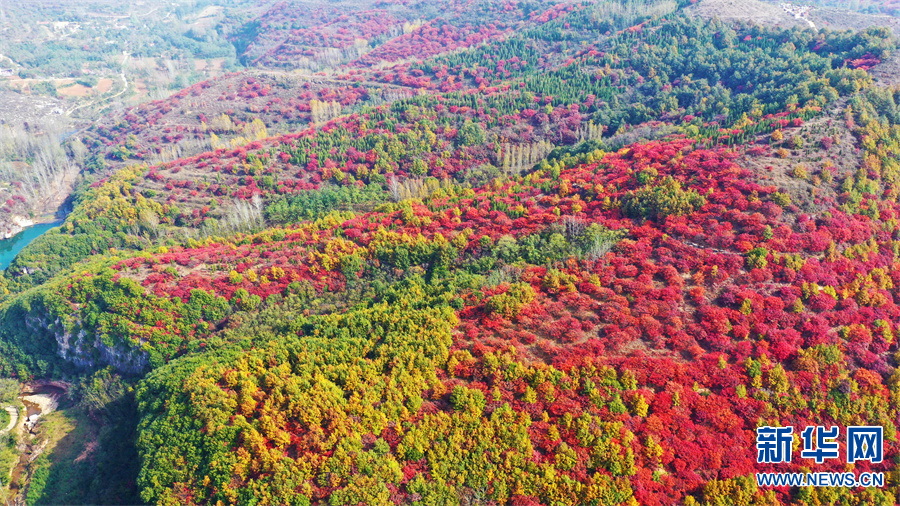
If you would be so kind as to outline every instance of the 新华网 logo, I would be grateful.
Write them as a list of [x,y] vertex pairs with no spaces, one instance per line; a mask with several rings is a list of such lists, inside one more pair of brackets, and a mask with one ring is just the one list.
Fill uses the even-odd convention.
[[[850,464],[861,461],[868,461],[872,463],[881,463],[883,459],[883,427],[863,426],[851,426],[846,429],[846,462]],[[784,427],[765,426],[756,429],[757,463],[791,463],[794,428],[790,426]],[[808,426],[800,434],[802,441],[801,459],[814,459],[817,464],[822,464],[826,459],[840,459],[838,439],[840,435],[840,427]]]

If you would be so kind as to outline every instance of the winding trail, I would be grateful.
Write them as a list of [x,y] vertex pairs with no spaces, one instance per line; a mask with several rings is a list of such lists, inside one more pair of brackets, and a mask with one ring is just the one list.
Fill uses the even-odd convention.
[[11,420],[8,426],[4,429],[0,430],[0,435],[6,434],[17,426],[19,417],[19,412],[17,408],[8,405],[5,409],[10,415]]
[[0,61],[1,61],[5,60],[10,62],[11,65],[12,63],[12,69],[15,70],[15,68],[20,68],[21,66],[9,56],[2,54],[0,54]]

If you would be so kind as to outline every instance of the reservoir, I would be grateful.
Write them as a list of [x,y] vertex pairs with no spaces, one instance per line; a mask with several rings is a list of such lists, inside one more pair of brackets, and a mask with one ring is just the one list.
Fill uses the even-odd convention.
[[27,228],[18,234],[8,239],[0,240],[0,269],[5,270],[20,251],[35,239],[50,229],[59,226],[61,222],[53,222],[51,223],[39,224]]

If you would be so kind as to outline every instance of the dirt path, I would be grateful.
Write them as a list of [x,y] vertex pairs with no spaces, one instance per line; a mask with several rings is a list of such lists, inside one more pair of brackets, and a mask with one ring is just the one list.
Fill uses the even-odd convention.
[[17,408],[9,406],[4,409],[10,414],[11,421],[8,426],[4,429],[0,430],[0,435],[6,434],[13,429],[18,425],[19,416],[19,412]]

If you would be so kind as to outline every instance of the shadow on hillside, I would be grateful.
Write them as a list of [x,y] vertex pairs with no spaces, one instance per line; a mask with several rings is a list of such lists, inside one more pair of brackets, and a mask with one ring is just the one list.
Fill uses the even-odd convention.
[[28,493],[30,504],[140,504],[136,483],[138,468],[138,455],[135,447],[137,415],[133,397],[126,396],[109,403],[102,412],[90,411],[78,405],[61,406],[61,413],[74,424],[74,428],[61,438],[50,453],[39,458],[34,464],[34,471]]

